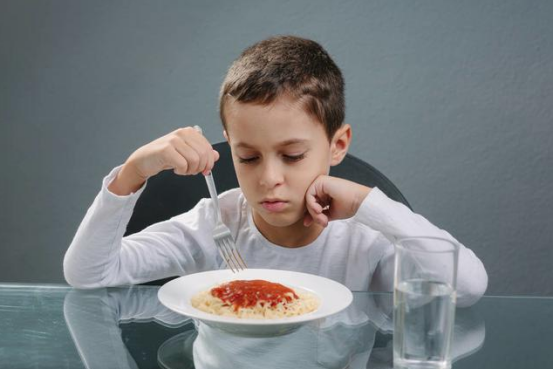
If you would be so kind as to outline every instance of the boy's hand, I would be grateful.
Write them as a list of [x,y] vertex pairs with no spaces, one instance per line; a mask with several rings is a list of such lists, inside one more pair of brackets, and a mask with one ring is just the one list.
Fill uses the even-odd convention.
[[219,153],[213,149],[211,145],[202,134],[192,127],[187,127],[176,130],[137,149],[126,161],[117,176],[108,187],[110,191],[118,195],[127,195],[138,190],[148,178],[155,175],[163,170],[172,169],[177,175],[192,175],[202,173],[206,174],[211,171],[215,163],[219,158]]
[[313,221],[322,226],[326,227],[329,221],[353,217],[359,209],[359,207],[371,190],[371,188],[361,185],[351,181],[325,175],[321,175],[311,184],[306,193],[306,206],[308,211],[304,219],[304,226],[310,226]]

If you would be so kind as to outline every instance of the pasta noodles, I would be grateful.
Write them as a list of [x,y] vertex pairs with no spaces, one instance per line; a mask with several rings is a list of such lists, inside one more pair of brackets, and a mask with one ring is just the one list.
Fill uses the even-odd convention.
[[270,319],[292,317],[312,312],[319,307],[319,301],[317,297],[310,293],[292,289],[280,284],[262,280],[234,280],[201,292],[192,297],[191,302],[193,307],[205,312],[221,316],[226,316],[239,318]]

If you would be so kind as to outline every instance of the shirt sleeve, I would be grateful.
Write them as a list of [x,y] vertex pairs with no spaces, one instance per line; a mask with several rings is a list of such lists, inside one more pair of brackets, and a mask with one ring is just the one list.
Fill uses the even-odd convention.
[[210,231],[213,227],[212,207],[208,206],[208,200],[202,200],[191,211],[166,221],[154,224],[140,232],[123,237],[135,205],[146,185],[136,192],[126,196],[118,196],[108,191],[108,186],[118,173],[120,167],[116,167],[103,181],[102,188],[84,217],[64,258],[64,275],[67,282],[76,288],[95,288],[136,284],[173,276],[177,276],[217,268],[218,260],[217,252]]
[[484,293],[488,283],[488,277],[483,264],[477,256],[471,250],[460,243],[446,231],[438,228],[422,216],[413,212],[403,204],[392,200],[377,188],[373,188],[361,205],[355,216],[355,220],[380,232],[383,236],[380,242],[384,251],[373,276],[372,288],[384,291],[392,291],[394,278],[394,243],[397,239],[409,237],[421,237],[425,236],[446,238],[454,241],[460,245],[458,261],[457,288],[457,306],[468,306],[477,302]]

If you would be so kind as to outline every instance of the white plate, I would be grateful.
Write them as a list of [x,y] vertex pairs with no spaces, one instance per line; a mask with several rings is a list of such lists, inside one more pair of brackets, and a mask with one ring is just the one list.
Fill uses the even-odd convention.
[[[326,278],[310,274],[290,271],[263,269],[247,269],[236,274],[229,270],[216,270],[193,274],[174,279],[161,287],[158,292],[158,297],[161,303],[171,310],[201,321],[211,326],[238,334],[251,335],[274,335],[287,333],[305,323],[324,318],[339,312],[348,307],[354,298],[351,291],[342,284]],[[278,283],[315,294],[320,299],[320,306],[313,312],[294,317],[278,319],[244,319],[214,315],[198,310],[191,305],[191,298],[200,291],[204,291],[222,283],[232,280],[252,280],[260,279]]]

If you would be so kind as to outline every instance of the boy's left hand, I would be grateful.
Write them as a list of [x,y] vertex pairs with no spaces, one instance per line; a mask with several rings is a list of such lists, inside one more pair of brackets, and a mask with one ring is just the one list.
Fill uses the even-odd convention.
[[348,180],[325,175],[321,175],[315,179],[306,192],[306,202],[307,212],[304,219],[304,225],[309,226],[314,222],[326,228],[329,221],[349,218],[354,216],[363,201],[372,189]]

